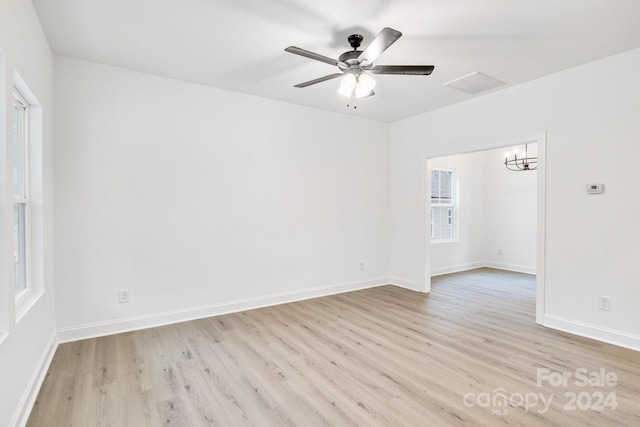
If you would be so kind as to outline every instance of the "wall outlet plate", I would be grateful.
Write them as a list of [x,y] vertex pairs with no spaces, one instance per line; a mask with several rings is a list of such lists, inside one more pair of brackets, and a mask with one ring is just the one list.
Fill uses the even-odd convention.
[[119,303],[129,303],[130,299],[130,292],[127,290],[122,290],[120,291],[119,292]]
[[611,307],[611,297],[605,296],[599,296],[598,299],[598,305],[600,310],[609,311],[610,311]]

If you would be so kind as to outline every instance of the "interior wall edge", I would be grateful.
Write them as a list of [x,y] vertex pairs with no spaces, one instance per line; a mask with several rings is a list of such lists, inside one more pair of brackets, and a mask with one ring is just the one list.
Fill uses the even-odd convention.
[[425,292],[420,289],[420,284],[417,282],[409,279],[397,277],[392,275],[387,282],[392,285],[403,288],[413,291],[420,292]]
[[18,405],[10,422],[9,426],[21,427],[26,426],[31,412],[36,400],[37,396],[46,376],[58,346],[57,335],[54,330],[45,347],[38,363],[21,397]]

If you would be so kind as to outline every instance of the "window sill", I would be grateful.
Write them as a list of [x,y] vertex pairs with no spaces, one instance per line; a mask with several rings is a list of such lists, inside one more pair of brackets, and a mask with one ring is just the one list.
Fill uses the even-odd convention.
[[27,314],[40,298],[44,293],[43,291],[35,291],[29,290],[19,297],[16,301],[16,324]]
[[451,239],[449,240],[433,240],[432,239],[431,244],[441,244],[454,243],[458,243],[459,241],[459,239]]

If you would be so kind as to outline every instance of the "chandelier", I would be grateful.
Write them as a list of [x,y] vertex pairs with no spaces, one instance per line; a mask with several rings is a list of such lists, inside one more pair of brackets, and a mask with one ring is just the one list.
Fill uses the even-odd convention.
[[511,159],[507,154],[505,157],[505,161],[504,163],[507,169],[513,171],[522,171],[537,170],[537,157],[528,157],[528,151],[526,143],[524,153],[521,153],[520,157],[518,157],[518,153],[514,153]]

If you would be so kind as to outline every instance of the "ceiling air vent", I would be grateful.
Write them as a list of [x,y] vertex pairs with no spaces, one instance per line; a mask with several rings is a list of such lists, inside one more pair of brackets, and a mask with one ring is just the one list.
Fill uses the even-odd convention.
[[506,84],[506,83],[479,72],[474,72],[446,83],[443,85],[470,94],[476,94],[496,88]]

